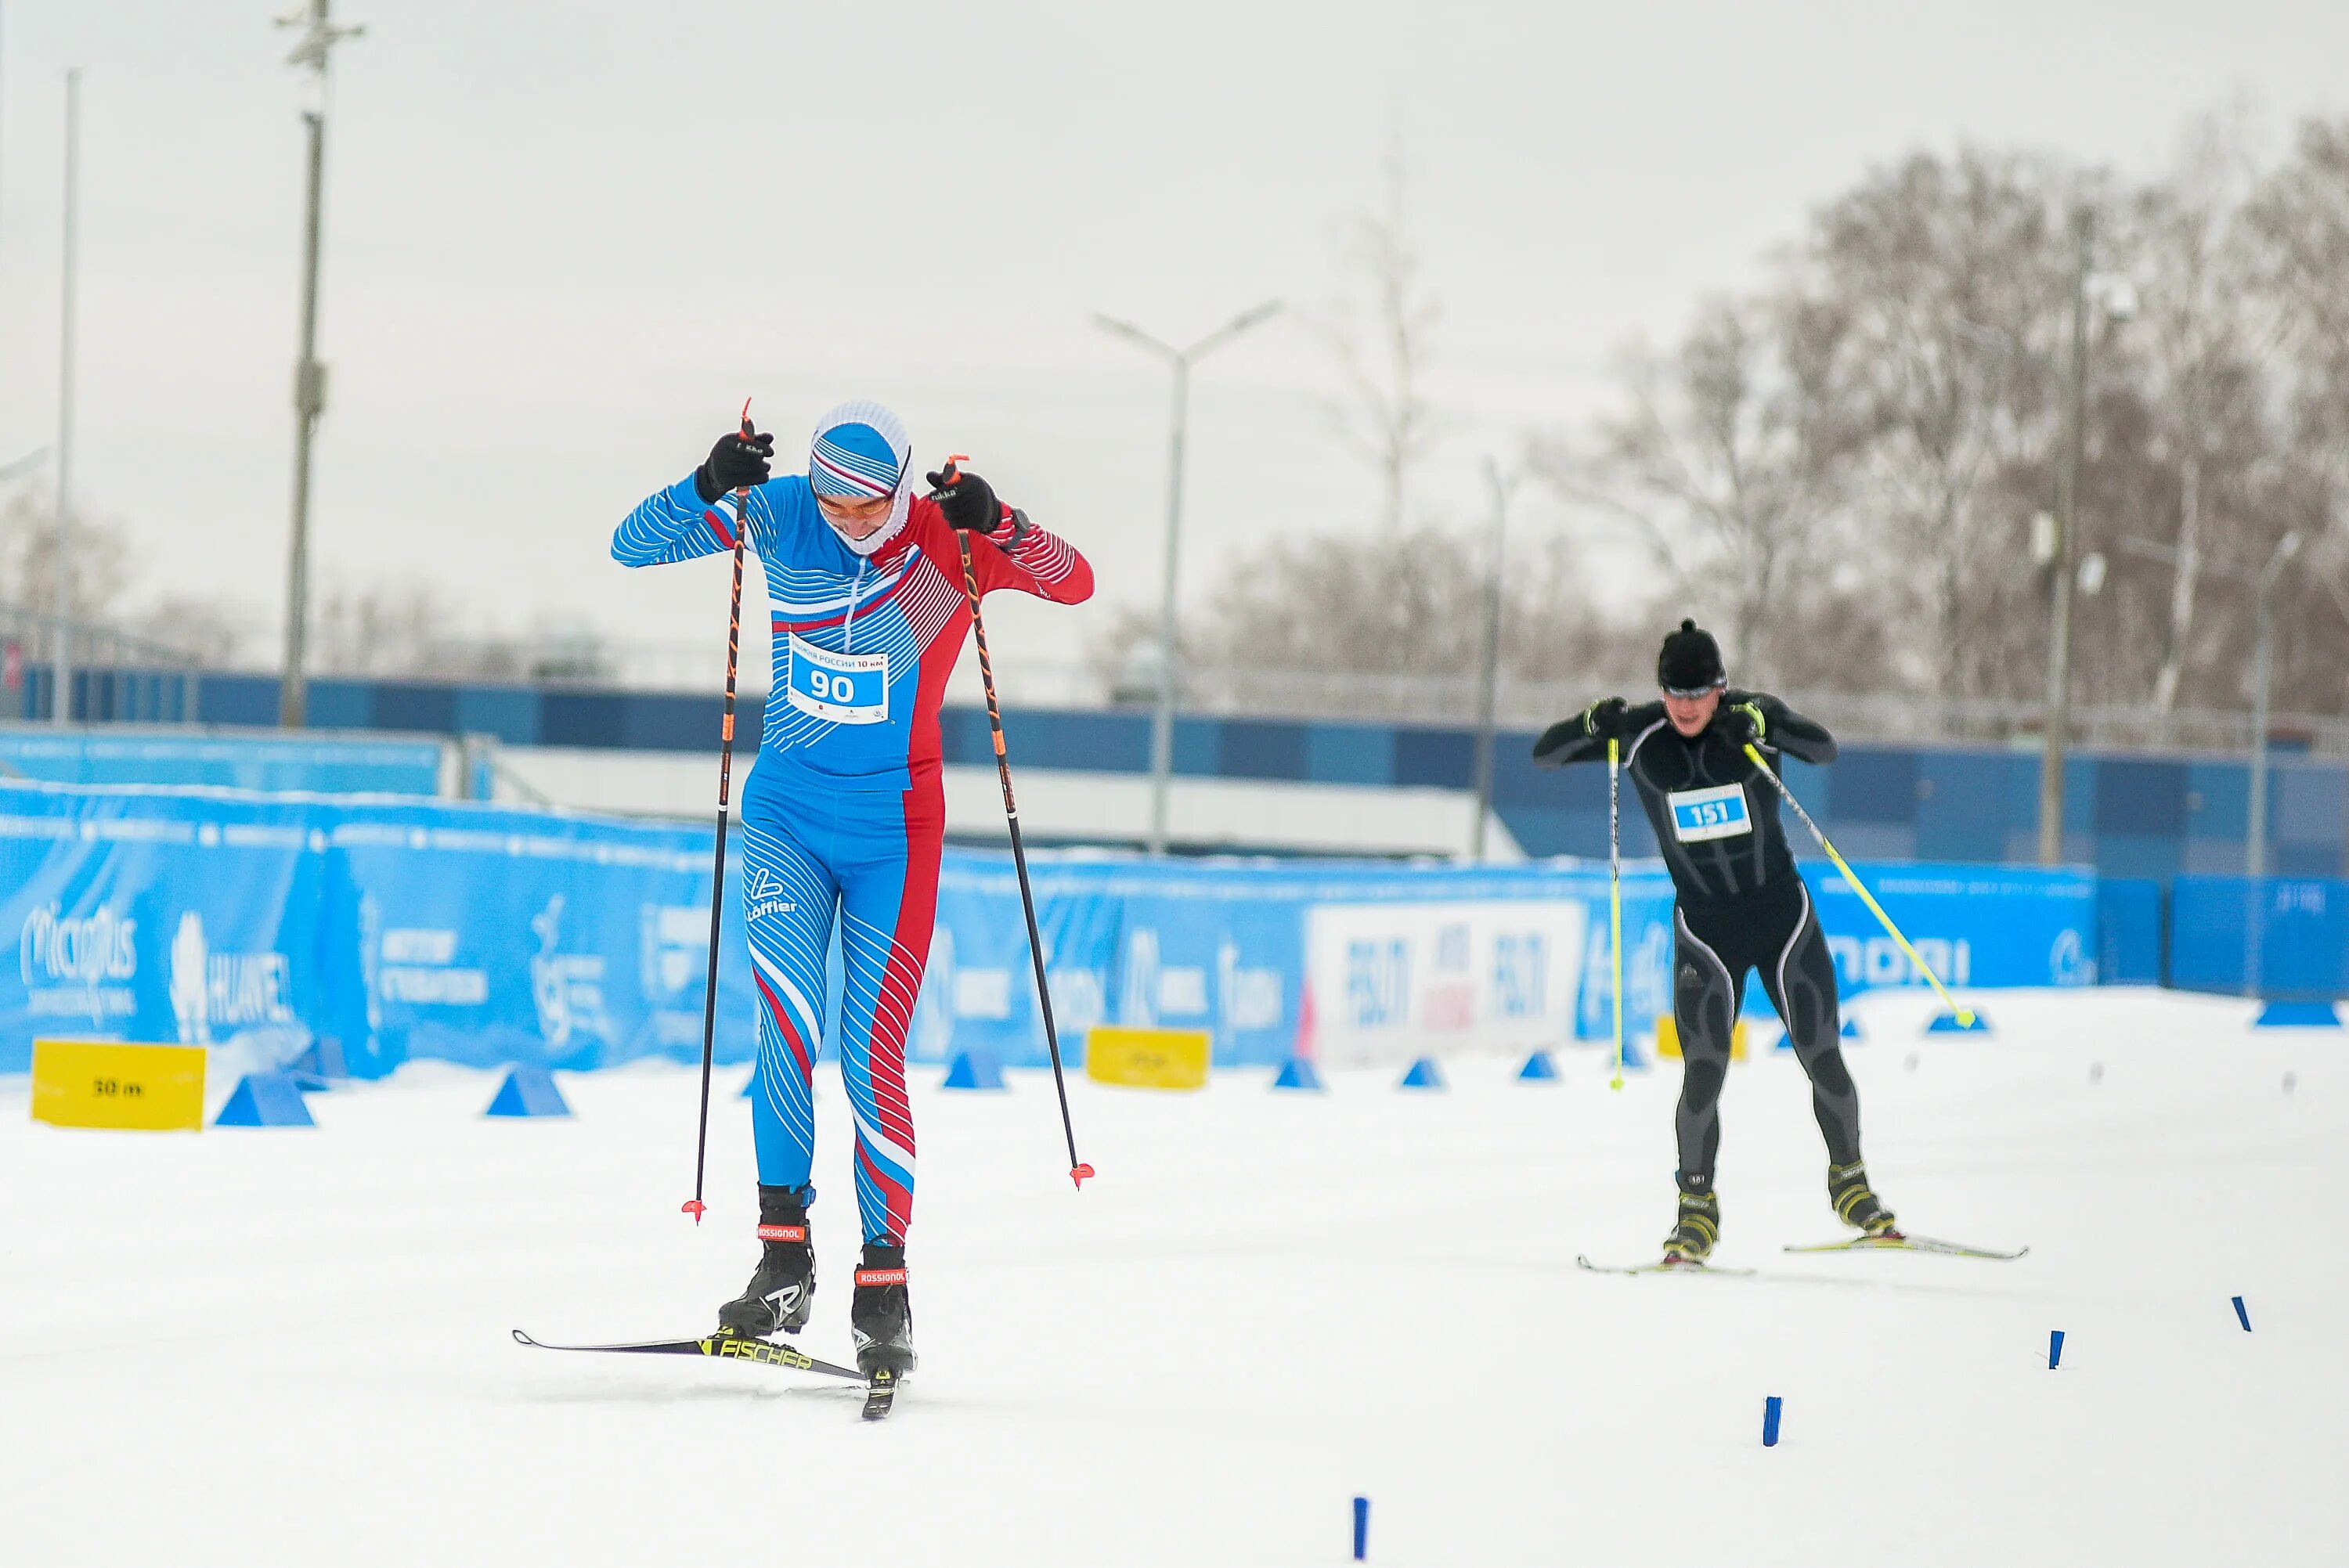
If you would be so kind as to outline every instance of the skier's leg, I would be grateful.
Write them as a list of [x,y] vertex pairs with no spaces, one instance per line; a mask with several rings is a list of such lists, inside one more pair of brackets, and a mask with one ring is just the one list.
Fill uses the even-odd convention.
[[1764,966],[1764,985],[1787,1029],[1789,1039],[1812,1085],[1815,1113],[1830,1156],[1827,1183],[1831,1202],[1844,1222],[1874,1234],[1892,1230],[1896,1217],[1870,1188],[1861,1152],[1859,1111],[1857,1090],[1840,1049],[1837,996],[1833,960],[1806,889],[1800,914],[1772,963]]
[[1718,1100],[1725,1078],[1739,1000],[1738,983],[1745,966],[1741,962],[1733,972],[1716,947],[1692,930],[1684,913],[1675,908],[1674,1020],[1683,1062],[1682,1088],[1676,1113],[1679,1194],[1675,1225],[1663,1244],[1667,1262],[1700,1263],[1708,1256],[1718,1236],[1721,1212],[1713,1190],[1713,1165],[1719,1140]]
[[1763,965],[1764,985],[1787,1030],[1789,1040],[1812,1084],[1815,1113],[1832,1161],[1840,1166],[1861,1160],[1857,1094],[1839,1048],[1839,1020],[1833,960],[1805,889],[1799,914],[1770,963]]
[[1719,1139],[1718,1102],[1729,1064],[1732,1036],[1740,1005],[1738,980],[1716,948],[1692,930],[1685,914],[1676,909],[1673,1007],[1676,1030],[1683,1061],[1683,1078],[1676,1119],[1682,1191],[1710,1193]]
[[935,781],[897,796],[875,797],[886,809],[862,830],[852,864],[843,868],[842,947],[845,972],[841,1029],[841,1068],[856,1124],[858,1198],[866,1241],[903,1244],[909,1226],[915,1178],[915,1132],[905,1081],[905,1046],[933,931],[943,826],[942,793]]
[[814,1122],[811,1082],[813,1063],[821,1052],[825,1001],[825,960],[839,890],[831,870],[805,848],[781,817],[746,818],[742,828],[745,922],[759,1019],[760,1050],[752,1109],[759,1180],[761,1187],[804,1187],[813,1158]]
[[807,1181],[812,1157],[813,1120],[810,1077],[820,1046],[824,989],[823,960],[836,894],[831,874],[797,841],[781,816],[757,811],[745,820],[742,891],[760,1033],[760,1056],[751,1099],[760,1190],[761,1261],[743,1294],[719,1309],[720,1330],[754,1338],[800,1331],[808,1320],[816,1277],[807,1206],[814,1195]]
[[915,1133],[905,1080],[905,1046],[934,924],[944,815],[940,788],[935,779],[885,802],[843,885],[843,950],[845,972],[841,1037],[842,1072],[856,1123],[856,1179],[865,1243],[850,1314],[860,1370],[902,1376],[915,1368],[905,1250],[915,1181]]

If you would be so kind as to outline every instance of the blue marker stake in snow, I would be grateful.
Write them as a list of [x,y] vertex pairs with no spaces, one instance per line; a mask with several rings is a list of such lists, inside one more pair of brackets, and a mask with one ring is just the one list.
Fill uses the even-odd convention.
[[2050,1348],[2048,1357],[2048,1366],[2051,1370],[2059,1367],[2064,1337],[2064,1330],[2051,1331]]
[[1369,1499],[1358,1496],[1353,1499],[1353,1558],[1357,1561],[1366,1561],[1369,1511]]
[[2250,1332],[2251,1328],[2243,1298],[2238,1295],[2231,1298],[2233,1306],[2244,1332]]
[[1765,1447],[1775,1446],[1778,1441],[1783,1403],[1780,1397],[1771,1396],[1766,1398],[1763,1435],[1763,1442]]

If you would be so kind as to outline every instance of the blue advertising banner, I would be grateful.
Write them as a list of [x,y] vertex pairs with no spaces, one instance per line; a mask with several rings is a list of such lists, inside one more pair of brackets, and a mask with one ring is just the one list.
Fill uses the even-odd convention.
[[322,862],[312,848],[309,807],[259,799],[205,802],[201,811],[151,792],[96,793],[12,788],[0,794],[0,928],[16,935],[19,961],[13,975],[0,967],[0,1071],[26,1071],[34,1035],[211,1044],[248,1043],[274,1060],[299,1054],[325,1005],[317,910]]
[[[692,1060],[699,1051],[708,937],[709,830],[464,803],[0,783],[0,931],[17,934],[19,965],[0,971],[0,1072],[24,1071],[36,1034],[232,1045],[263,1065],[291,1059],[318,1037],[336,1039],[355,1073],[379,1077],[410,1057],[590,1068],[649,1056]],[[1511,1048],[1611,1033],[1612,966],[1604,867],[1568,860],[1503,868],[1246,861],[1153,861],[1131,855],[1067,851],[1033,858],[1040,921],[1064,1047],[1076,1057],[1086,1029],[1102,1022],[1207,1028],[1221,1063],[1273,1063],[1303,1047],[1332,1062],[1382,1061],[1464,1047]],[[2095,881],[2074,873],[1920,864],[1858,870],[1953,986],[2084,985],[2095,980]],[[1042,1064],[1045,1054],[1017,884],[1008,855],[950,851],[944,861],[931,959],[909,1038],[911,1056],[932,1063],[975,1046],[1010,1064]],[[1652,861],[1624,876],[1626,1023],[1643,1032],[1670,1004],[1671,889]],[[1923,983],[1839,879],[1811,881],[1845,993]],[[737,892],[728,889],[721,948],[718,1059],[747,1062],[756,1045]]]
[[[1930,862],[1878,864],[1862,862],[1854,871],[1937,975],[1950,986],[2077,986],[2096,984],[2096,876],[2092,872]],[[1922,986],[1926,984],[1899,947],[1832,867],[1804,867],[1836,965],[1838,984],[1846,996],[1885,985]]]
[[2187,988],[2302,1000],[2329,1000],[2349,995],[2349,882],[2337,879],[2195,875],[2174,879],[2171,900],[2171,985]]

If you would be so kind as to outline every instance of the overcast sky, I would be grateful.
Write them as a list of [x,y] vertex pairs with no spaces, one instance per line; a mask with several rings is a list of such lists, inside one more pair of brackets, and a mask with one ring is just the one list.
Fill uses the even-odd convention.
[[[952,450],[1092,555],[1107,602],[1155,603],[1163,538],[1166,372],[1089,324],[1097,309],[1185,338],[1268,296],[1316,312],[1334,296],[1342,221],[1374,201],[1386,128],[1404,127],[1421,243],[1444,308],[1433,387],[1454,429],[1418,500],[1455,520],[1478,512],[1477,462],[1597,405],[1614,348],[1635,333],[1667,339],[1707,293],[1750,284],[1810,209],[1900,153],[1973,139],[2158,170],[2192,115],[2248,101],[2276,142],[2299,114],[2348,112],[2349,5],[2275,0],[2044,0],[1911,6],[1831,0],[1684,0],[1672,5],[1195,0],[1180,7],[1027,3],[809,6],[711,0],[337,0],[338,17],[368,26],[335,63],[321,352],[333,376],[318,449],[314,556],[321,585],[426,578],[486,631],[574,618],[629,639],[718,645],[723,564],[628,573],[607,559],[610,529],[637,498],[692,469],[745,396],[790,452],[830,402],[874,396],[902,411],[926,459]],[[63,69],[85,67],[78,498],[130,530],[138,589],[216,592],[273,628],[284,614],[303,145],[276,0],[0,0],[0,463],[54,438]],[[1364,526],[1375,488],[1329,429],[1329,356],[1294,323],[1271,325],[1207,360],[1195,377],[1185,583],[1195,590],[1225,554],[1270,532]],[[1105,612],[1005,608],[998,658],[1073,659]]]

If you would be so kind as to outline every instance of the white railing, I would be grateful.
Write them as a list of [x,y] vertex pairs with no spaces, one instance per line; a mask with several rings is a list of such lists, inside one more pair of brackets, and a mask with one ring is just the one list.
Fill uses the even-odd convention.
[[103,721],[138,723],[195,723],[202,666],[189,654],[166,644],[97,624],[67,619],[0,601],[0,720],[26,718],[33,681],[54,671],[61,638],[71,675],[80,686],[84,704],[96,703],[102,688],[107,700]]

